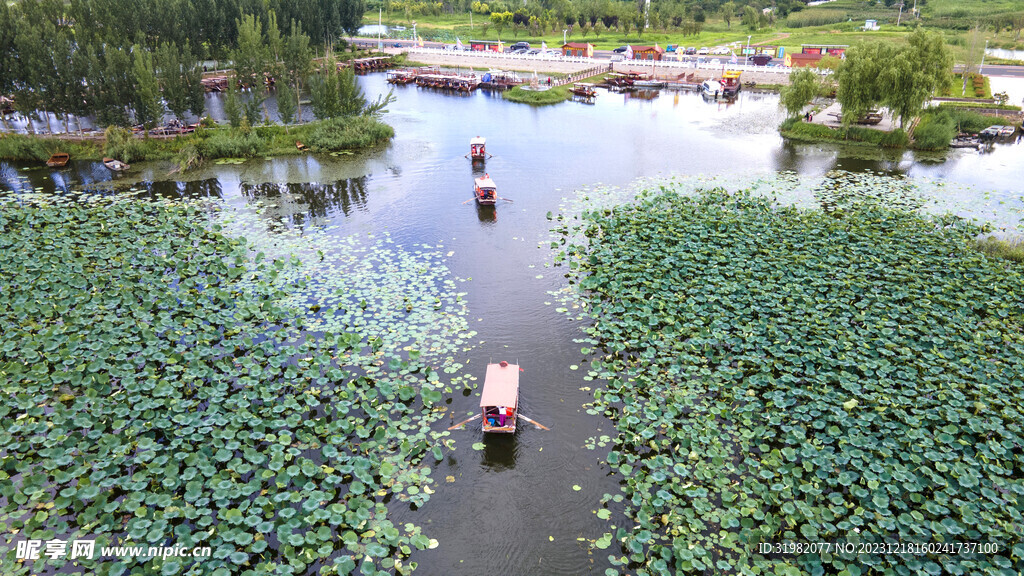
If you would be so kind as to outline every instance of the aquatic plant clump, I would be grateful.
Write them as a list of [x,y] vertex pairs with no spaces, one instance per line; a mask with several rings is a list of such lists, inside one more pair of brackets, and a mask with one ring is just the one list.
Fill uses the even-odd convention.
[[[294,276],[302,262],[253,256],[250,244],[210,226],[207,207],[93,197],[73,202],[21,195],[16,202],[0,202],[0,384],[4,396],[0,404],[0,495],[6,574],[104,574],[139,573],[186,574],[279,573],[383,574],[411,572],[411,550],[438,546],[414,524],[395,525],[389,517],[388,502],[425,503],[432,491],[426,455],[442,458],[442,433],[430,433],[429,423],[439,417],[440,379],[426,359],[452,352],[412,335],[400,340],[425,350],[389,350],[380,335],[309,316],[293,299],[308,283]],[[96,557],[15,561],[15,543],[26,539],[95,540]],[[99,558],[101,546],[119,545],[212,547],[211,558]],[[412,315],[435,302],[410,301]],[[384,280],[380,291],[386,301],[395,284]],[[419,258],[432,261],[440,278],[444,271],[428,254]],[[395,249],[398,265],[407,257]]]
[[[710,190],[687,198],[664,186],[631,204],[583,213],[580,226],[561,228],[569,243],[557,260],[567,261],[594,324],[587,329],[596,352],[588,377],[605,379],[606,387],[595,392],[596,406],[615,421],[619,434],[606,462],[623,476],[623,493],[604,497],[625,504],[628,521],[594,542],[598,549],[613,548],[612,562],[631,574],[735,572],[835,574],[892,573],[1016,574],[1024,564],[1024,413],[1024,291],[1020,269],[980,253],[972,245],[979,228],[954,217],[930,217],[863,204],[832,212],[778,206],[768,199]],[[843,543],[845,548],[780,548],[783,543]],[[987,543],[990,547],[957,547],[957,543]]]

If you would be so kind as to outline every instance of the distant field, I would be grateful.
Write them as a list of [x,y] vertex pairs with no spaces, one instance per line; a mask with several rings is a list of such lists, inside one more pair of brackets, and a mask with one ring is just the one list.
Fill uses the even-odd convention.
[[970,18],[987,17],[1002,13],[1024,11],[1024,4],[1018,0],[930,0],[925,4],[920,6],[922,17],[926,19],[937,18]]
[[[735,43],[746,44],[749,35],[751,44],[783,45],[789,51],[798,50],[802,44],[831,44],[848,45],[862,41],[889,40],[901,42],[916,24],[942,32],[956,60],[962,60],[967,42],[967,29],[995,15],[1024,11],[1024,0],[932,0],[918,5],[922,10],[922,19],[917,21],[912,13],[903,12],[900,27],[896,26],[899,10],[879,2],[873,6],[862,0],[837,0],[830,3],[794,12],[771,28],[750,32],[735,20],[730,28],[716,16],[708,21],[699,35],[685,37],[680,31],[647,31],[641,35],[634,29],[627,35],[620,31],[601,29],[600,35],[590,31],[585,37],[578,27],[566,36],[569,41],[590,42],[600,49],[610,49],[626,44],[649,44],[712,47]],[[395,10],[390,18],[385,14],[383,23],[408,27],[401,35],[411,38],[413,19],[418,23],[418,30],[425,39],[451,43],[457,38],[465,42],[471,39],[498,40],[498,33],[485,15],[474,15],[471,29],[469,13],[447,15],[407,17]],[[504,29],[499,37],[505,42],[526,41],[538,46],[544,41],[551,48],[561,46],[563,38],[561,31],[547,30],[537,37],[526,31]],[[996,34],[990,27],[982,36],[993,47],[1024,49],[1024,42],[1014,43],[1014,33],[1005,29]],[[866,19],[875,19],[881,26],[881,30],[864,32],[862,28]],[[364,18],[364,24],[377,24],[377,15],[368,12]]]
[[[826,4],[806,8],[798,12],[791,13],[781,24],[786,27],[799,28],[829,25],[852,21],[857,27],[863,26],[866,19],[875,19],[881,24],[895,24],[899,17],[899,10],[895,7],[887,7],[881,2],[873,6],[859,0],[838,0]],[[904,19],[908,14],[904,13]]]

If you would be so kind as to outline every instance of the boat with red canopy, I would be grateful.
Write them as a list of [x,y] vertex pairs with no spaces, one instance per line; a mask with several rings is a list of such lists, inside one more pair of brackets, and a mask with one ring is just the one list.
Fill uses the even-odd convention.
[[480,401],[484,432],[507,433],[515,433],[518,413],[519,379],[520,369],[518,365],[503,361],[496,364],[488,364]]
[[487,154],[486,149],[486,139],[482,137],[478,136],[471,139],[470,144],[471,148],[470,155],[473,160],[484,160]]
[[484,205],[495,205],[498,198],[496,191],[496,186],[489,174],[485,174],[484,177],[475,179],[475,196],[479,204]]

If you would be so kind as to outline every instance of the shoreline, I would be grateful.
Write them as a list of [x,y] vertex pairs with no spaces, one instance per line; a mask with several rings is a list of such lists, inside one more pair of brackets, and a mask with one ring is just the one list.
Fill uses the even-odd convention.
[[[110,144],[107,132],[92,134],[85,138],[81,135],[0,133],[0,160],[15,162],[44,162],[55,152],[69,153],[73,160],[100,161],[105,157],[112,157],[127,163],[168,160],[176,162],[184,169],[191,169],[209,161],[266,156],[293,156],[311,153],[330,153],[368,149],[394,137],[394,128],[378,119],[360,116],[340,124],[335,119],[288,125],[263,125],[245,129],[224,124],[181,135],[121,138],[117,144]],[[308,148],[300,151],[296,142],[303,142]]]

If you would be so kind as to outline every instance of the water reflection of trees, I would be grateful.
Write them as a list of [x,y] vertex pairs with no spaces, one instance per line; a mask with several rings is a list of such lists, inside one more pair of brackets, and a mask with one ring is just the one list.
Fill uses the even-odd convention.
[[186,182],[166,181],[138,183],[135,187],[144,191],[140,196],[155,199],[169,199],[173,200],[184,199],[217,198],[221,198],[223,194],[220,180],[216,178]]
[[294,183],[282,184],[278,183],[248,184],[241,185],[241,193],[249,201],[262,201],[266,206],[264,215],[278,224],[290,227],[304,227],[326,223],[329,217],[339,212],[347,216],[355,210],[366,210],[367,198],[366,190],[367,178],[363,176],[339,181],[333,184],[309,183]]

